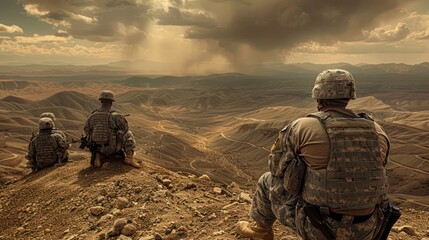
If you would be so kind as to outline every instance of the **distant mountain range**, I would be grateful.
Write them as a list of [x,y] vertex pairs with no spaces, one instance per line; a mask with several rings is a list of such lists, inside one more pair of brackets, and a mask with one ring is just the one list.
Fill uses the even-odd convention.
[[[135,62],[127,61],[120,61],[102,65],[94,65],[90,66],[76,65],[58,65],[40,64],[18,65],[0,65],[0,76],[27,76],[31,74],[34,76],[44,75],[45,76],[68,75],[134,75],[138,74],[147,76],[154,75],[163,76],[162,71],[163,67],[162,63],[147,61],[139,61]],[[327,68],[340,68],[348,70],[355,74],[408,74],[413,75],[429,73],[429,62],[424,62],[419,64],[411,65],[400,63],[364,64],[353,65],[346,63],[323,64],[303,63],[288,64],[278,63],[251,65],[245,74],[269,76],[284,76],[288,74],[297,75],[304,75],[309,74],[313,75]]]

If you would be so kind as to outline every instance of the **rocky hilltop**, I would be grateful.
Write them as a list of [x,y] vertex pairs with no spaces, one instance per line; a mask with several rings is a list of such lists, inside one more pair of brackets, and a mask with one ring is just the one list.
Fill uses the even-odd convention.
[[[214,182],[205,175],[199,176],[182,172],[173,172],[148,162],[143,159],[143,168],[135,169],[118,161],[106,162],[101,169],[91,169],[86,160],[72,161],[62,166],[58,166],[28,175],[19,180],[3,185],[0,195],[0,239],[65,239],[69,240],[88,239],[134,239],[138,240],[185,239],[242,239],[235,234],[234,225],[239,220],[248,219],[248,215],[253,189],[244,189],[234,182],[227,185]],[[402,209],[403,215],[391,233],[390,239],[429,239],[429,212]],[[275,224],[276,239],[299,239],[291,229]]]

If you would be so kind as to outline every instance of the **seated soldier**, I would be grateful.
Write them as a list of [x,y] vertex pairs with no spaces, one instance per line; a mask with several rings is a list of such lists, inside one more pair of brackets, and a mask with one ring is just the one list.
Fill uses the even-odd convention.
[[56,118],[54,114],[55,113],[49,112],[45,112],[40,115],[40,118],[46,117],[51,118],[51,119],[53,122],[54,123],[54,127],[52,129],[52,133],[60,134],[63,138],[65,142],[67,140],[66,136],[63,131],[62,131],[57,128],[56,128],[55,124]]
[[34,172],[40,169],[52,166],[58,163],[62,163],[67,162],[68,158],[68,145],[60,134],[56,134],[52,132],[54,124],[51,118],[44,117],[39,120],[39,128],[40,132],[31,140],[28,153],[25,157],[29,160],[29,164],[33,171]]
[[124,116],[112,110],[111,110],[114,99],[113,91],[103,90],[100,94],[99,100],[102,103],[100,108],[92,112],[86,122],[84,130],[86,134],[88,145],[93,155],[91,159],[91,166],[97,167],[101,167],[104,160],[115,155],[119,155],[124,159],[124,163],[132,166],[138,168],[141,166],[133,159],[135,144],[135,139],[133,134],[128,128],[128,122]]

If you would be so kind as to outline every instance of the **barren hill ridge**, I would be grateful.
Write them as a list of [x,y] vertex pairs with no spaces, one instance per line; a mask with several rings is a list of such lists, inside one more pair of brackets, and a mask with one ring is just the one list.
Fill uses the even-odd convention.
[[[147,162],[144,156],[142,169],[135,169],[116,161],[106,162],[101,169],[91,169],[87,161],[73,161],[63,166],[58,166],[28,175],[17,181],[3,185],[0,195],[0,239],[66,239],[70,240],[103,239],[134,239],[138,240],[169,239],[242,239],[235,234],[234,225],[238,220],[248,219],[247,214],[250,206],[252,189],[243,189],[237,184],[222,185],[214,182],[206,176],[197,176],[187,173],[170,171]],[[402,209],[403,216],[394,228],[389,240],[429,239],[429,212]],[[276,239],[298,239],[291,229],[275,224]]]

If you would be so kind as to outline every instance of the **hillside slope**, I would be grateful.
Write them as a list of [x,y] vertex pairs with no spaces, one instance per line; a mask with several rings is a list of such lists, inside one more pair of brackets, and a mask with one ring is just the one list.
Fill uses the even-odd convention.
[[[115,160],[105,164],[101,169],[90,169],[87,161],[73,161],[64,166],[58,166],[31,174],[17,181],[3,186],[0,195],[0,239],[67,239],[71,240],[86,239],[141,239],[244,239],[237,236],[233,225],[239,220],[247,219],[252,189],[243,190],[237,184],[221,185],[206,178],[180,172],[172,172],[161,167],[148,163],[145,155],[143,169],[135,169]],[[402,209],[403,216],[394,228],[389,239],[426,239],[429,235],[429,212]],[[289,228],[275,224],[276,239],[299,239]],[[115,231],[114,228],[120,228],[125,224],[121,231]]]

